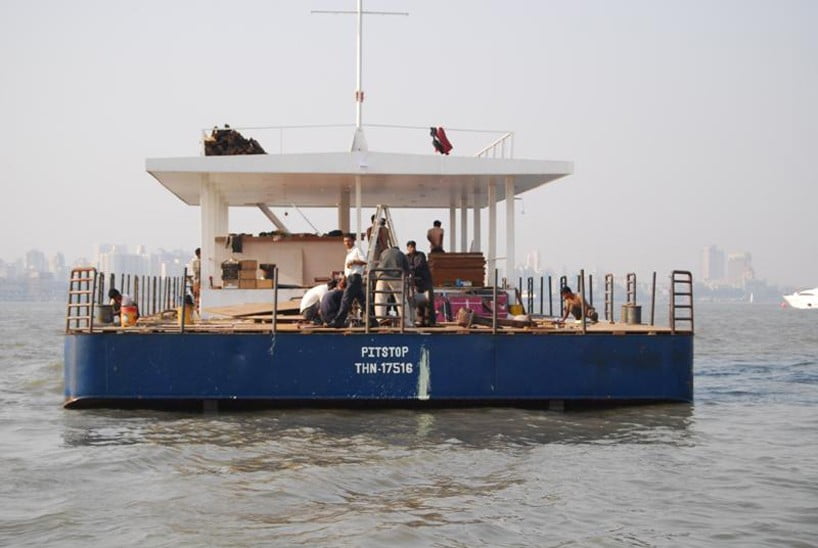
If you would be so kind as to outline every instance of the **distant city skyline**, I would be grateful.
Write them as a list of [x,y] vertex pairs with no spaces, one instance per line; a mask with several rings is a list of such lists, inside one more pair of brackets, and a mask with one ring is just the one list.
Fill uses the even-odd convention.
[[[70,266],[93,266],[103,271],[141,275],[172,276],[180,275],[194,254],[181,249],[168,250],[162,249],[150,250],[145,244],[111,243],[97,243],[92,246],[87,256],[68,258],[59,250],[50,256],[38,249],[30,249],[21,257],[0,257],[0,266],[20,265],[25,270],[48,272],[66,277]],[[756,280],[789,289],[796,289],[799,287],[768,278],[757,278],[752,267],[752,254],[745,251],[732,251],[728,253],[712,243],[701,250],[699,264],[690,267],[695,281],[710,284],[740,287],[745,279]],[[523,260],[516,264],[515,269],[536,272],[548,271],[561,274],[574,275],[582,269],[589,273],[608,273],[614,270],[589,265],[570,267],[566,265],[542,264],[540,249],[523,250]],[[640,269],[628,269],[614,274],[623,275]],[[0,277],[7,277],[7,270],[0,269]],[[658,270],[647,268],[644,273]],[[658,272],[663,276],[668,273]]]

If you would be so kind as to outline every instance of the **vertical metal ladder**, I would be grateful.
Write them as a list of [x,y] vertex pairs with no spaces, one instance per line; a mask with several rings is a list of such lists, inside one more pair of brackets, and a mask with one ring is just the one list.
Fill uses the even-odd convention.
[[637,282],[635,273],[628,273],[626,276],[626,304],[632,306],[636,306],[637,288]]
[[604,311],[604,319],[611,323],[615,323],[614,316],[614,275],[608,272],[605,276],[604,288],[605,286]]
[[693,333],[694,329],[693,296],[693,286],[692,275],[690,271],[675,270],[671,272],[670,293],[670,312],[669,317],[671,333],[675,334],[677,329],[677,322],[689,322],[690,332]]
[[94,308],[96,300],[97,278],[97,269],[92,267],[72,268],[70,275],[68,293],[68,299],[66,315],[66,332],[75,331],[93,332]]

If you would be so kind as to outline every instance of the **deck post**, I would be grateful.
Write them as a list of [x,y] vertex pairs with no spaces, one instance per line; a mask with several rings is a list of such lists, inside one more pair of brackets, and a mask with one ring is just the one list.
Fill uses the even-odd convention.
[[515,217],[514,208],[515,202],[514,198],[515,192],[515,183],[514,178],[510,176],[505,176],[506,221],[506,275],[509,279],[514,274],[515,250]]
[[496,335],[497,333],[497,294],[498,276],[498,272],[495,268],[494,273],[494,282],[492,285],[493,300],[492,311],[492,333]]
[[552,283],[552,277],[550,274],[548,277],[548,294],[549,312],[549,316],[553,316],[553,306]]
[[279,270],[277,265],[274,270],[274,301],[272,323],[272,336],[275,337],[277,333],[277,316],[278,294],[279,283],[278,274]]
[[185,332],[185,320],[186,310],[187,304],[185,299],[187,292],[187,267],[185,267],[183,271],[184,288],[182,292],[183,295],[182,300],[182,304],[180,310],[180,331],[183,335]]
[[579,287],[579,291],[581,299],[582,330],[583,335],[587,332],[586,309],[586,302],[585,295],[586,291],[585,284],[585,273],[583,268],[580,272]]

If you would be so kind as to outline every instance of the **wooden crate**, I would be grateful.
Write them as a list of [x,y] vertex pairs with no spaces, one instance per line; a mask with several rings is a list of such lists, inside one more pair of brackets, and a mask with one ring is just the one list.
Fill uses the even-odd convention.
[[470,282],[472,286],[478,287],[483,286],[485,277],[485,259],[482,253],[429,253],[428,262],[432,276],[433,282],[436,286],[455,285],[457,279]]
[[240,279],[239,282],[239,288],[242,289],[256,289],[257,287],[257,280],[255,279],[249,279],[251,280],[244,279]]

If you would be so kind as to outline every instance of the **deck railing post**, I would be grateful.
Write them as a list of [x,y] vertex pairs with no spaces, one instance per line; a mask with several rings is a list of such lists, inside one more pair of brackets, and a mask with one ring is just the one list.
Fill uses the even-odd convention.
[[[187,308],[186,298],[183,297],[182,304],[179,309],[180,313],[180,325],[182,335],[185,331],[185,319]],[[186,273],[187,269],[185,266],[184,270],[183,279],[187,279]],[[186,286],[183,292],[186,295]]]
[[584,269],[581,269],[580,274],[578,281],[578,285],[581,299],[582,331],[584,335],[587,331],[586,315],[585,286],[585,278]]
[[99,281],[98,288],[98,302],[101,303],[104,301],[105,289],[105,277],[104,273],[100,272],[98,276]]
[[493,297],[492,318],[492,333],[496,335],[497,333],[497,299],[498,271],[499,270],[495,269],[494,274],[494,282],[492,290]]
[[274,337],[277,333],[277,316],[278,294],[278,269],[277,265],[274,269],[274,305],[272,315],[272,334]]
[[370,334],[370,328],[369,313],[371,304],[371,293],[372,289],[371,278],[371,273],[367,271],[366,275],[365,288],[366,292],[365,297],[365,310],[361,312],[364,319],[364,324],[365,328],[364,331],[366,334]]
[[403,334],[405,327],[405,317],[408,311],[408,303],[406,289],[407,291],[407,281],[405,272],[401,272],[401,284],[402,288],[401,292],[400,299],[403,304],[398,308],[401,310],[400,319],[400,333]]
[[553,316],[553,306],[552,283],[552,276],[548,274],[548,294],[549,312],[549,316]]
[[558,315],[561,315],[564,309],[564,300],[562,296],[562,289],[567,286],[567,275],[562,275],[559,279],[559,296],[558,300],[559,304],[559,310]]
[[529,314],[533,314],[534,304],[534,277],[528,277],[527,282],[527,290],[528,294],[527,299],[527,305],[528,303],[527,311]]
[[675,278],[673,270],[670,276],[669,304],[669,325],[670,323],[671,334],[675,334]]
[[90,293],[89,328],[89,332],[93,333],[94,329],[95,305],[95,300],[97,289],[97,273],[96,269],[93,269],[93,275],[92,277],[93,281],[89,283],[93,284],[92,289]]
[[134,274],[133,281],[133,300],[137,307],[139,307],[140,301],[139,296],[140,298],[139,285],[139,276]]

